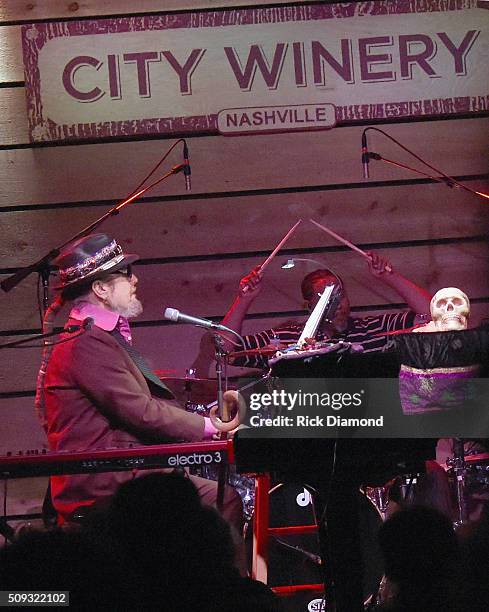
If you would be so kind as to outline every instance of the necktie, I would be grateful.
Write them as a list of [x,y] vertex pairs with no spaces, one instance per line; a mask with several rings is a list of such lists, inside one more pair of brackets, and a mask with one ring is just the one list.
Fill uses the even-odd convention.
[[156,375],[151,369],[143,356],[123,338],[119,331],[115,329],[110,333],[129,355],[135,364],[147,380],[157,387],[160,394],[164,397],[172,399],[175,398],[173,394],[168,388]]

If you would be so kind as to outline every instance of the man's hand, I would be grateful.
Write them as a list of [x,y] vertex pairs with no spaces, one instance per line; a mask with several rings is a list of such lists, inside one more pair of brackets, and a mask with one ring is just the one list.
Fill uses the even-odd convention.
[[260,266],[256,266],[251,272],[242,278],[239,284],[239,297],[255,298],[261,290],[261,285],[263,274]]
[[382,258],[378,255],[372,252],[365,252],[369,258],[368,262],[370,273],[396,292],[408,305],[413,312],[424,315],[430,312],[430,307],[431,295],[424,289],[415,284],[396,271],[394,271],[390,262]]
[[[241,279],[239,286],[239,290],[234,301],[228,310],[221,323],[236,332],[241,334],[242,324],[247,312],[253,301],[258,295],[261,289],[261,285],[263,273],[260,266],[256,266],[251,272]],[[231,334],[224,332],[223,335],[225,342],[224,348],[228,352],[236,350],[236,340]]]
[[378,277],[386,273],[392,273],[393,269],[391,263],[387,260],[379,256],[378,254],[368,251],[367,254],[369,257],[368,264],[370,272],[373,276]]

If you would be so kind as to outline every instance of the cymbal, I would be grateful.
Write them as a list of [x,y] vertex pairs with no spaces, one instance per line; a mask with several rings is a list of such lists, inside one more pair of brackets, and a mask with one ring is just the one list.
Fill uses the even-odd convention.
[[167,385],[177,398],[177,399],[186,400],[191,396],[192,400],[197,400],[207,404],[207,400],[212,401],[216,399],[217,395],[217,380],[213,379],[186,377],[172,377],[160,376],[160,380]]
[[156,373],[162,381],[166,382],[172,382],[179,383],[187,385],[191,385],[195,383],[216,383],[217,381],[216,379],[206,378],[199,378],[188,376],[190,377],[171,377],[161,374],[161,371],[157,370]]

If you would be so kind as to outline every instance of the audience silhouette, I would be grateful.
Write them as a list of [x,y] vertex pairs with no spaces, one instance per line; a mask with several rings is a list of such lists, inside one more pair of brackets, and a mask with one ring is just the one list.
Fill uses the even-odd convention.
[[413,506],[397,511],[379,529],[379,540],[385,564],[385,574],[393,596],[381,606],[380,610],[400,612],[468,612],[465,594],[463,565],[461,552],[452,523],[448,517],[436,509],[425,506]]
[[123,484],[106,507],[87,515],[87,520],[81,527],[71,530],[26,533],[16,542],[0,551],[0,590],[70,590],[70,608],[77,610],[150,610],[173,611],[194,610],[214,612],[273,612],[282,610],[280,601],[266,585],[241,576],[235,564],[235,548],[228,523],[213,508],[203,505],[192,481],[179,474],[153,473]]

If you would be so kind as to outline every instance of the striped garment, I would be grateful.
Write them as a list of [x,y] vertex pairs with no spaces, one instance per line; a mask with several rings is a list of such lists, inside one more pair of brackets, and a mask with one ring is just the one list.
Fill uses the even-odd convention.
[[[333,342],[341,340],[362,345],[365,352],[383,351],[387,344],[389,337],[377,335],[381,333],[409,328],[415,324],[415,313],[410,310],[396,313],[387,313],[377,316],[371,316],[363,318],[349,318],[348,328],[344,332],[336,334],[330,338]],[[298,341],[305,324],[305,321],[287,323],[276,328],[244,336],[246,349],[254,349],[275,344],[293,344]],[[267,358],[260,356],[251,356],[235,360],[233,364],[246,367],[267,367]],[[319,331],[316,335],[317,340],[328,339]]]

